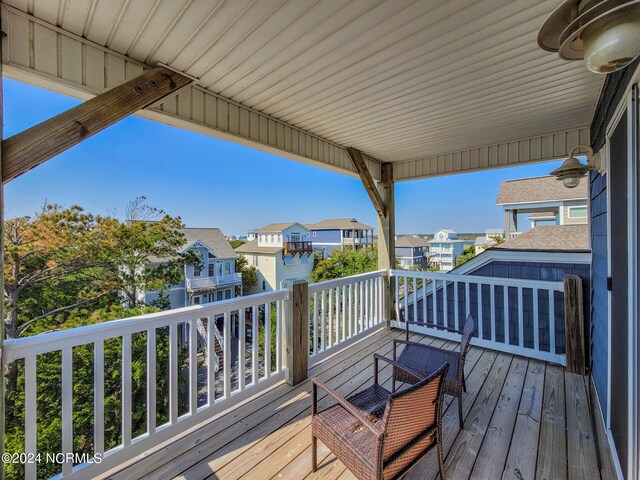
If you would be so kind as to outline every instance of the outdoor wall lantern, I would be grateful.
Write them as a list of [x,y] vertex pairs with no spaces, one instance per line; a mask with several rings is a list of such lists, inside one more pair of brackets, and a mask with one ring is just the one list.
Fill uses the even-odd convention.
[[640,53],[640,0],[567,0],[555,10],[542,26],[538,34],[538,45],[545,50],[558,53],[561,58],[568,60],[584,60],[588,69],[595,73],[606,74],[616,71],[630,64]]
[[597,165],[588,164],[583,164],[573,154],[582,148],[588,151],[587,158],[587,162],[592,161],[592,163],[600,162],[599,154],[594,154],[593,150],[591,147],[584,145],[578,145],[571,150],[568,158],[564,160],[561,166],[550,173],[550,175],[555,176],[558,180],[562,180],[565,187],[570,188],[574,188],[578,186],[581,178],[585,176],[588,171],[598,169]]

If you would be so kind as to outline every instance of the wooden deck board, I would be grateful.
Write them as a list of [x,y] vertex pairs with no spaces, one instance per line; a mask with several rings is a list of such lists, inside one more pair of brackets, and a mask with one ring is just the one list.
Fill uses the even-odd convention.
[[[443,423],[445,463],[448,479],[493,478],[520,479],[592,478],[600,478],[595,455],[596,434],[591,424],[586,385],[583,377],[567,375],[562,367],[511,355],[473,347],[466,358],[467,391],[463,396],[464,430],[459,429],[457,399],[446,396]],[[119,480],[143,478],[218,479],[328,479],[354,480],[353,475],[322,443],[318,443],[319,471],[311,473],[310,379],[296,386],[280,385],[232,410],[220,414],[203,425],[136,462],[108,476]],[[372,353],[376,352],[391,356],[392,339],[402,337],[403,332],[382,330],[324,360],[310,370],[310,377],[316,376],[344,396],[371,385],[373,371]],[[432,450],[406,475],[407,479],[429,480],[438,478],[437,457]],[[447,347],[452,343],[415,334],[411,340]],[[380,381],[389,386],[391,369],[386,365],[381,370]],[[320,403],[325,404],[330,400],[321,394]]]

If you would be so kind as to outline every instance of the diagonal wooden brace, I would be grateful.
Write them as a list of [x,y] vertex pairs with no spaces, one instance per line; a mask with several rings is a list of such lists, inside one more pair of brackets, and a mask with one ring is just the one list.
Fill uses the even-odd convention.
[[377,212],[380,217],[387,217],[387,208],[381,196],[362,156],[360,151],[349,146],[346,150],[354,165]]
[[157,67],[145,71],[138,76],[56,116],[4,140],[2,144],[2,181],[6,182],[37,166],[133,113],[188,85],[192,80],[180,74],[163,67]]

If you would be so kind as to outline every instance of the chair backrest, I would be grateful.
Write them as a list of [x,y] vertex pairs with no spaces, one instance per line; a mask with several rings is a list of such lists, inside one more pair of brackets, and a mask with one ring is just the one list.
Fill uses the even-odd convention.
[[444,392],[443,387],[443,380],[446,376],[449,364],[445,363],[442,367],[426,378],[406,389],[392,394],[387,404],[383,418],[383,423],[385,427],[385,438],[383,448],[383,461],[385,462],[395,455],[401,453],[404,448],[417,439],[425,432],[435,426],[440,417]]
[[466,319],[464,324],[460,346],[460,353],[465,356],[470,348],[470,342],[473,335],[475,331],[475,322],[474,318],[469,314]]

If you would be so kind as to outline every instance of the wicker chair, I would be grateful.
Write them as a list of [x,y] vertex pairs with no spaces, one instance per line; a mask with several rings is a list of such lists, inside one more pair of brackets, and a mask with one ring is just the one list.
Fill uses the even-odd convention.
[[[462,414],[462,391],[466,391],[464,372],[464,364],[466,355],[470,347],[470,341],[475,330],[475,322],[472,316],[468,315],[462,331],[438,325],[428,325],[434,327],[461,334],[461,342],[456,350],[443,349],[419,343],[409,341],[409,324],[425,325],[421,323],[412,321],[406,321],[406,340],[394,340],[393,351],[393,359],[406,368],[402,369],[394,367],[392,392],[396,387],[396,381],[413,384],[437,369],[446,362],[450,365],[444,384],[444,393],[458,398],[458,409],[460,428],[464,428]],[[407,372],[407,368],[422,374],[417,376]],[[404,349],[398,354],[398,345],[404,345]]]
[[[313,378],[312,397],[312,471],[317,471],[317,439],[321,440],[345,465],[360,480],[394,479],[403,474],[432,447],[437,446],[440,474],[440,478],[444,478],[441,427],[443,393],[443,381],[449,365],[444,365],[430,376],[399,392],[392,393],[378,384],[378,360],[387,362],[404,371],[404,367],[391,360],[376,354],[374,358],[374,385],[359,393],[344,399],[317,380]],[[318,388],[322,389],[338,403],[318,412],[317,397]],[[408,370],[409,374],[420,376],[418,372]]]

